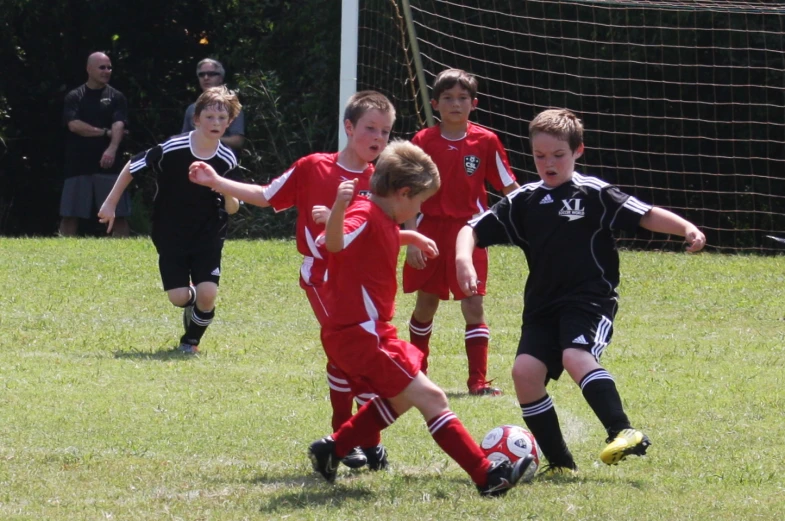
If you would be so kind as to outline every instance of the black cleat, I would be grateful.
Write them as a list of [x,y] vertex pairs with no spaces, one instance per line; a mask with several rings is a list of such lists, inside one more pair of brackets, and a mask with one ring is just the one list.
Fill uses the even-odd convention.
[[531,481],[537,469],[534,457],[530,454],[512,464],[508,461],[491,461],[492,465],[487,472],[487,484],[483,487],[477,487],[481,495],[491,497],[504,495],[520,481]]
[[375,471],[386,469],[388,466],[388,461],[386,448],[381,444],[378,445],[370,448],[362,448],[362,452],[364,453],[367,459],[367,463],[370,470]]
[[367,464],[368,462],[367,458],[365,454],[359,447],[354,447],[345,457],[341,459],[341,463],[348,467],[352,469],[357,469],[361,468]]
[[335,443],[331,436],[327,436],[311,444],[308,452],[314,471],[319,473],[329,482],[334,482],[336,476],[339,461],[335,454]]

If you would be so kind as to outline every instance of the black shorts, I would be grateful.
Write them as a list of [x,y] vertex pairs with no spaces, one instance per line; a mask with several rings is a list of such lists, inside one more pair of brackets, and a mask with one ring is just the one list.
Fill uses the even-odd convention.
[[159,267],[164,291],[178,288],[187,287],[191,284],[196,285],[203,282],[213,282],[218,286],[221,273],[221,267],[222,247],[195,252],[181,253],[163,252],[159,253]]
[[540,313],[533,317],[527,317],[523,322],[517,355],[528,354],[544,363],[547,368],[547,375],[549,379],[557,380],[563,372],[562,352],[568,348],[583,349],[591,353],[597,361],[611,340],[613,332],[613,321],[617,308],[617,300],[609,299],[601,303],[564,303],[548,313]]

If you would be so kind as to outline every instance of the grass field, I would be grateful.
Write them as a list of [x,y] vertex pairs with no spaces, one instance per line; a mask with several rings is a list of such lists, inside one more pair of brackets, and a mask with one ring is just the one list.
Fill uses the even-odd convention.
[[[155,252],[148,240],[1,239],[0,306],[0,520],[218,520],[263,519],[376,520],[770,520],[784,517],[782,462],[785,458],[785,305],[784,258],[622,252],[622,300],[614,340],[602,360],[618,384],[629,416],[654,441],[649,455],[608,468],[597,460],[605,435],[574,383],[564,378],[549,388],[580,471],[577,479],[536,480],[497,500],[482,499],[459,467],[437,449],[420,416],[412,411],[383,434],[393,468],[380,473],[342,471],[333,486],[313,474],[305,452],[309,443],[330,431],[323,355],[314,318],[297,283],[298,259],[292,241],[227,242],[216,320],[206,334],[198,359],[170,354],[180,334],[181,316],[160,290]],[[464,394],[463,323],[456,303],[443,303],[432,340],[431,376],[450,396],[451,406],[478,440],[494,425],[522,422],[509,375],[518,336],[525,261],[517,249],[493,249],[487,310],[492,334],[490,373],[508,394],[500,398],[474,398]],[[401,295],[396,323],[404,335],[413,300]]]

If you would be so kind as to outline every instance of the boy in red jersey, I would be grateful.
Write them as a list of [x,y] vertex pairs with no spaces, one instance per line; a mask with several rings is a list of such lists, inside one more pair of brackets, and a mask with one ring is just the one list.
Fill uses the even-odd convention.
[[377,394],[333,434],[311,444],[309,454],[314,469],[331,482],[336,478],[338,461],[357,445],[358,441],[391,425],[402,414],[413,406],[423,414],[430,432],[437,444],[467,472],[482,495],[502,495],[522,479],[530,479],[536,468],[531,455],[514,463],[489,461],[453,412],[449,410],[446,394],[420,371],[423,353],[411,344],[397,338],[396,329],[390,322],[393,318],[398,254],[401,244],[412,244],[430,259],[439,254],[434,242],[416,231],[400,231],[398,224],[416,216],[422,203],[439,189],[439,174],[435,164],[419,147],[404,141],[395,141],[381,154],[371,181],[370,199],[354,197],[356,180],[346,181],[340,185],[326,227],[323,242],[328,253],[329,278],[324,287],[326,317],[322,330],[322,343],[329,360],[346,374],[351,384],[369,385]]
[[[356,190],[361,194],[367,192],[373,168],[372,163],[386,146],[395,120],[395,109],[387,97],[375,91],[362,91],[354,94],[347,103],[344,114],[344,126],[348,139],[346,147],[340,153],[315,153],[299,159],[284,173],[265,186],[236,182],[218,177],[201,163],[193,163],[191,170],[191,181],[207,186],[219,192],[261,207],[273,207],[277,212],[293,207],[297,208],[296,239],[297,249],[303,256],[300,272],[300,285],[306,294],[317,319],[322,326],[325,315],[321,288],[325,278],[327,263],[315,245],[315,239],[324,228],[323,214],[314,216],[311,210],[315,207],[323,209],[332,204],[337,187],[343,180],[356,179]],[[345,376],[335,367],[327,363],[327,375],[333,412],[332,425],[335,430],[352,415],[352,394]],[[367,464],[368,456],[358,447],[343,462],[354,469]],[[375,456],[382,450],[378,439],[365,441],[361,446]],[[362,392],[354,397],[360,406],[370,396]],[[386,459],[378,464],[386,465]]]
[[419,223],[412,219],[405,224],[405,229],[414,229],[435,240],[441,254],[437,260],[428,260],[414,245],[407,248],[407,261],[403,271],[403,288],[406,293],[417,292],[416,303],[409,324],[411,342],[424,352],[423,371],[427,371],[427,360],[434,317],[441,300],[449,300],[451,292],[454,299],[461,301],[461,310],[465,320],[465,347],[468,360],[468,388],[471,395],[500,395],[501,391],[491,386],[486,378],[490,333],[484,317],[483,297],[486,293],[488,259],[486,249],[475,249],[474,262],[481,283],[476,295],[466,296],[458,285],[455,273],[455,244],[458,232],[469,219],[488,209],[486,182],[506,195],[518,187],[504,148],[494,133],[469,121],[470,114],[478,104],[476,78],[462,70],[449,69],[440,73],[434,81],[431,104],[440,116],[440,124],[417,133],[412,141],[432,157],[441,175],[442,187],[436,195],[423,204]]

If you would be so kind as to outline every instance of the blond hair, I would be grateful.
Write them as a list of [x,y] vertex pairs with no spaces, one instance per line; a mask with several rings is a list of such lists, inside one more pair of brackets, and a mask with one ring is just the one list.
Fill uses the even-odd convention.
[[375,109],[381,112],[391,114],[394,122],[396,116],[396,112],[394,107],[390,100],[384,95],[376,91],[370,90],[357,92],[350,97],[346,104],[343,117],[344,121],[348,119],[354,126],[364,114],[370,110]]
[[545,133],[567,142],[572,152],[575,152],[583,143],[583,123],[575,114],[566,109],[549,109],[538,113],[529,125],[529,140],[533,139],[538,133]]
[[403,188],[410,188],[409,197],[431,190],[436,191],[440,185],[440,178],[438,169],[430,156],[419,147],[408,141],[397,139],[389,143],[379,156],[374,172],[370,180],[371,193],[381,197],[388,197]]
[[214,107],[226,110],[231,121],[239,114],[242,107],[236,94],[225,86],[220,86],[212,87],[207,89],[200,95],[195,104],[194,117],[198,118],[202,111],[209,107]]

